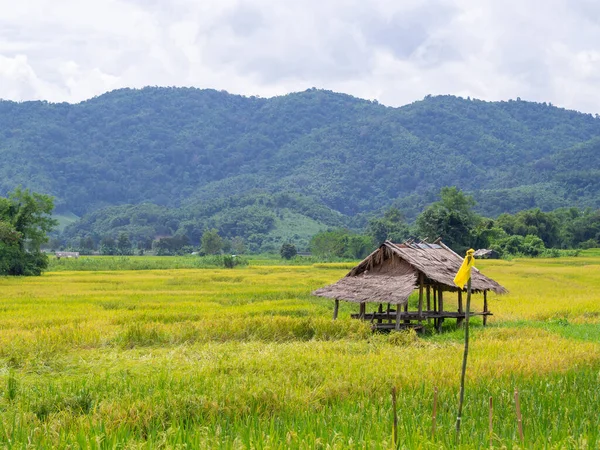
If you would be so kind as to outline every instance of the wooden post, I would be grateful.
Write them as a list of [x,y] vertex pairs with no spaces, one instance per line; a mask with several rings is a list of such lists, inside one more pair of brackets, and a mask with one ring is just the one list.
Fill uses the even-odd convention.
[[336,320],[338,316],[339,306],[339,300],[337,299],[335,299],[334,309],[333,316],[333,320]]
[[[443,292],[441,287],[439,288],[438,299],[438,311],[440,315],[443,314]],[[438,332],[441,332],[443,321],[444,323],[444,318],[439,316],[438,320],[438,324],[437,329],[438,327]]]
[[398,445],[398,418],[397,414],[396,393],[396,386],[392,387],[392,398],[393,420],[393,448],[396,449]]
[[[408,313],[408,298],[406,302],[404,305],[403,309],[404,313]],[[410,323],[410,319],[409,321],[405,316],[404,322],[405,324],[409,324]]]
[[400,322],[401,310],[401,306],[402,305],[398,304],[396,306],[396,320],[395,329],[398,330],[400,329]]
[[438,388],[436,387],[435,386],[434,391],[433,407],[432,420],[432,440],[434,440],[435,436],[436,429],[437,415],[437,408],[438,392]]
[[377,321],[378,324],[381,324],[383,320],[382,318],[383,310],[383,306],[380,302],[378,309],[378,313],[379,315]]
[[366,308],[366,304],[365,302],[361,302],[360,304],[360,308],[359,313],[360,319],[364,320],[365,318]]
[[488,307],[487,294],[487,290],[484,290],[483,294],[484,296],[484,300],[483,313],[484,311],[483,320],[483,326],[486,326],[487,322],[487,317]]
[[419,297],[418,308],[419,324],[422,320],[422,316],[423,298],[423,289],[424,277],[422,273],[420,274],[419,287]]
[[[437,312],[438,307],[437,306],[437,289],[434,285],[433,290],[433,311],[436,312]],[[434,318],[434,328],[437,329],[438,323],[438,319],[436,318]]]
[[489,400],[489,434],[490,448],[493,448],[493,399],[490,395]]
[[429,324],[431,320],[429,314],[431,311],[431,290],[429,285],[428,284],[426,290],[427,306],[427,310],[428,316],[427,320]]
[[392,320],[390,312],[391,312],[391,306],[389,302],[387,305],[387,319],[389,323],[392,323]]
[[465,317],[465,341],[461,377],[459,402],[456,426],[456,443],[459,444],[459,439],[462,415],[462,409],[464,398],[464,387],[466,371],[469,346],[469,319],[470,313],[471,291],[471,278],[469,277],[467,284],[467,295]]
[[524,438],[522,422],[522,418],[519,399],[519,395],[518,390],[515,390],[514,396],[515,400],[515,403],[517,418],[518,429],[520,438],[522,443],[524,443]]
[[[458,312],[461,313],[463,312],[463,305],[462,296],[462,292],[460,289],[458,292]],[[457,317],[457,327],[460,327],[461,323],[462,325],[463,318],[464,317]]]

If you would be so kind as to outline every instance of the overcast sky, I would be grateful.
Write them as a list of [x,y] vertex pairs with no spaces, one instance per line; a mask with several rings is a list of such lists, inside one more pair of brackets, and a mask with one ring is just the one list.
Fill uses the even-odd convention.
[[80,101],[120,87],[177,86],[224,89],[232,93],[269,97],[314,87],[329,89],[398,106],[423,98],[427,94],[451,94],[490,100],[504,100],[517,97],[600,114],[600,0],[18,0],[0,0],[0,98],[18,100]]

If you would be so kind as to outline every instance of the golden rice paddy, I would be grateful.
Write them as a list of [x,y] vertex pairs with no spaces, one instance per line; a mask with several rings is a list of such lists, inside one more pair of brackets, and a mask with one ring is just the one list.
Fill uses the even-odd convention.
[[[462,351],[462,331],[448,321],[441,335],[408,333],[372,334],[368,325],[347,318],[356,305],[342,304],[339,321],[331,321],[332,301],[310,296],[310,291],[343,277],[349,265],[275,266],[252,265],[233,269],[100,270],[50,272],[36,278],[0,278],[0,441],[5,448],[392,448],[390,387],[398,387],[399,448],[454,448],[454,426]],[[600,256],[584,256],[546,260],[479,261],[477,267],[509,289],[509,295],[490,297],[490,308],[494,314],[487,327],[473,319],[461,448],[480,448],[491,444],[498,448],[599,448],[600,440],[598,415],[600,374]],[[513,393],[518,388],[523,411],[524,441],[518,436]],[[440,392],[436,432],[432,435],[433,390]],[[494,397],[494,430],[489,434],[488,397]],[[475,309],[481,309],[481,298],[474,298]]]

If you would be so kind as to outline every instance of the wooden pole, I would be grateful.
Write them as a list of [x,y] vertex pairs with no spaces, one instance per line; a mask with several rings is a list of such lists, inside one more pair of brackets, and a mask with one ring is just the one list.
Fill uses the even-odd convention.
[[338,316],[339,306],[339,300],[337,299],[335,299],[334,309],[333,316],[333,320],[336,320]]
[[400,329],[400,322],[401,310],[401,306],[402,305],[398,304],[396,306],[396,320],[395,329],[398,330]]
[[[433,290],[433,311],[436,312],[437,312],[438,309],[437,304],[437,289],[434,285]],[[438,323],[438,319],[436,318],[434,318],[434,328],[437,329]]]
[[382,313],[383,315],[383,306],[380,302],[378,309],[378,316],[377,323],[380,324],[383,322]]
[[387,303],[387,319],[389,323],[392,323],[392,320],[390,312],[391,312],[391,307],[390,303]]
[[361,302],[360,305],[359,316],[360,314],[360,319],[364,320],[365,319],[366,309],[366,304],[365,302]]
[[484,305],[483,310],[484,314],[483,317],[483,326],[486,326],[487,322],[487,317],[488,307],[487,294],[487,290],[484,290],[483,294],[484,296]]
[[489,434],[490,448],[494,447],[493,446],[493,399],[490,395],[489,400]]
[[[463,307],[462,292],[460,289],[458,292],[458,312],[461,313],[463,312]],[[463,319],[462,317],[458,317],[457,320],[457,327],[459,327],[462,323]]]
[[434,391],[433,407],[432,420],[432,440],[436,439],[435,438],[436,427],[437,421],[437,410],[438,392],[438,388],[436,387],[435,386]]
[[[443,313],[444,308],[443,303],[443,292],[441,287],[439,288],[438,299],[438,311],[441,316]],[[444,319],[440,316],[438,319],[438,332],[441,332],[442,326]]]
[[462,410],[464,399],[465,381],[469,344],[469,319],[470,313],[471,291],[471,278],[469,277],[467,284],[467,295],[465,315],[465,338],[464,351],[461,375],[460,391],[459,402],[456,426],[456,441],[458,445],[462,416]]
[[420,274],[419,289],[419,299],[418,308],[419,324],[422,320],[423,298],[423,289],[424,277],[422,273]]
[[427,306],[426,304],[428,316],[427,320],[429,324],[431,320],[429,314],[431,311],[431,290],[430,285],[427,285],[426,290],[426,298]]
[[519,395],[518,390],[515,390],[514,396],[515,400],[515,405],[517,418],[518,430],[520,438],[522,443],[524,443],[524,436],[522,422],[522,418],[519,399]]
[[398,418],[397,414],[396,395],[396,386],[392,387],[392,398],[393,420],[393,447],[397,449],[398,443]]

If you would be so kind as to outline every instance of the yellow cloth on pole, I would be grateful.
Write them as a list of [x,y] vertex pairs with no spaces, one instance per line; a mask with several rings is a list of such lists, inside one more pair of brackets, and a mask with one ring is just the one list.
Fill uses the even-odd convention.
[[454,279],[454,283],[459,287],[463,289],[465,285],[468,281],[471,276],[471,267],[473,267],[475,258],[473,257],[474,249],[470,249],[466,251],[466,256],[461,266]]

